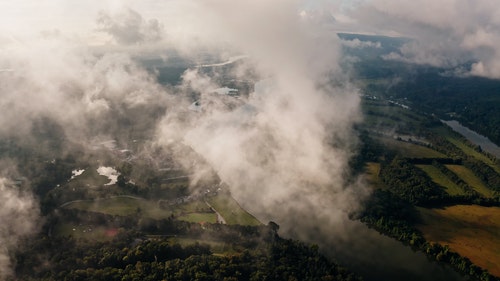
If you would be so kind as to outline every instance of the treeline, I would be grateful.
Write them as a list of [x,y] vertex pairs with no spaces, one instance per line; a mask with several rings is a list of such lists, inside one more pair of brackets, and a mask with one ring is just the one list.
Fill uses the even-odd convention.
[[415,166],[407,159],[396,156],[390,161],[382,162],[379,177],[392,193],[412,204],[427,207],[440,207],[458,204],[475,204],[485,206],[498,206],[500,203],[498,197],[486,198],[477,192],[454,173],[437,161],[431,163],[436,167],[464,191],[464,195],[450,195],[441,187],[432,181],[432,179],[423,171]]
[[29,243],[29,250],[18,256],[17,279],[22,280],[43,280],[47,281],[58,280],[72,281],[83,280],[129,281],[166,280],[340,280],[360,280],[347,270],[332,263],[319,253],[317,247],[306,245],[297,241],[287,240],[276,237],[265,246],[255,250],[248,250],[228,255],[214,255],[208,245],[196,243],[192,245],[184,246],[162,239],[136,240],[135,234],[123,235],[109,243],[79,243],[69,238],[42,238]]
[[444,165],[443,164],[433,160],[432,165],[435,167],[449,179],[458,186],[459,186],[466,195],[466,196],[475,197],[473,198],[479,197],[479,194],[470,186],[458,176]]
[[486,270],[482,269],[475,265],[467,258],[461,256],[457,253],[450,251],[448,247],[435,243],[430,243],[426,241],[422,233],[413,226],[415,222],[419,221],[418,213],[414,206],[407,201],[400,198],[389,191],[375,190],[361,215],[361,221],[374,228],[380,232],[396,239],[408,245],[417,250],[424,252],[428,257],[437,261],[449,264],[459,272],[466,275],[470,276],[476,280],[487,281],[498,281],[500,278],[493,276]]
[[379,175],[380,178],[391,192],[413,204],[418,205],[432,205],[441,202],[445,199],[448,199],[448,194],[440,187],[431,180],[427,174],[413,165],[405,159],[397,156],[392,161],[382,163]]
[[85,211],[73,209],[64,209],[63,212],[57,212],[45,218],[46,222],[42,232],[48,234],[53,232],[53,228],[59,224],[65,224],[95,226],[105,226],[109,228],[120,229],[126,229],[140,233],[144,233],[149,235],[170,236],[178,236],[187,237],[195,239],[208,239],[216,241],[223,241],[230,245],[235,245],[245,248],[255,248],[274,239],[276,231],[273,227],[273,222],[268,225],[250,226],[242,225],[204,224],[194,223],[177,220],[172,216],[167,219],[155,219],[142,217],[139,213],[134,215],[124,216],[112,215],[89,211]]
[[[469,169],[485,184],[493,191],[500,192],[500,174],[484,162],[466,154],[459,148],[450,142],[445,138],[441,136],[429,132],[425,137],[433,144],[432,148],[440,152],[449,156],[455,163],[460,163]],[[444,163],[440,161],[443,164],[456,164],[454,163]]]

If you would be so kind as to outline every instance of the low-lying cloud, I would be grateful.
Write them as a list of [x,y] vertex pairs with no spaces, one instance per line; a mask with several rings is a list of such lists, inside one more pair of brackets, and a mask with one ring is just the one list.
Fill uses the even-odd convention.
[[350,11],[350,16],[356,20],[357,28],[362,28],[380,33],[391,34],[399,34],[416,40],[405,45],[399,54],[393,54],[386,58],[436,66],[455,67],[472,62],[470,73],[468,74],[493,78],[500,78],[500,23],[499,19],[500,7],[495,0],[479,1],[455,0],[439,1],[424,0],[414,1],[379,0],[367,0],[361,5]]
[[[357,139],[351,127],[360,120],[359,107],[359,98],[355,89],[348,86],[344,80],[338,65],[341,45],[336,35],[320,25],[302,21],[298,13],[299,7],[295,1],[258,1],[254,3],[234,3],[230,1],[213,1],[202,6],[203,14],[198,17],[205,30],[211,28],[220,32],[223,38],[238,51],[249,55],[248,61],[261,78],[243,105],[235,100],[233,106],[226,107],[217,105],[220,101],[219,97],[203,90],[224,85],[214,85],[215,81],[193,69],[185,73],[184,82],[201,95],[200,101],[203,111],[193,119],[189,126],[182,129],[181,139],[203,157],[215,169],[222,180],[228,184],[234,196],[249,210],[263,220],[274,220],[283,225],[283,233],[292,232],[302,237],[307,237],[313,224],[325,231],[341,232],[345,230],[333,226],[347,219],[347,214],[358,208],[361,187],[348,183],[348,161],[355,154]],[[160,141],[170,139],[179,133],[179,126],[172,126],[172,117],[168,115],[159,128]],[[240,80],[245,78],[234,73]]]
[[138,12],[131,9],[125,9],[120,12],[115,14],[111,14],[105,11],[100,12],[97,19],[98,30],[105,32],[111,36],[116,40],[118,44],[124,44],[126,45],[144,43],[152,43],[161,40],[164,33],[162,24],[156,19],[145,20]]
[[[159,146],[171,148],[173,144],[187,145],[209,164],[209,168],[194,164],[188,154],[177,154],[177,161],[205,172],[212,168],[229,187],[232,193],[244,206],[264,222],[273,220],[282,225],[282,232],[308,239],[313,231],[319,236],[344,235],[349,231],[343,226],[349,214],[359,208],[359,200],[366,194],[363,186],[349,177],[349,160],[355,155],[358,141],[352,126],[360,121],[359,96],[357,90],[349,84],[339,65],[343,43],[324,21],[304,20],[300,13],[302,5],[301,1],[248,1],[212,0],[208,1],[169,1],[169,15],[178,10],[179,15],[171,18],[144,16],[132,7],[111,10],[92,8],[101,12],[88,19],[94,23],[97,16],[97,33],[106,33],[114,39],[113,47],[92,48],[82,42],[82,37],[72,37],[62,27],[56,32],[46,32],[35,36],[10,41],[2,46],[0,69],[9,70],[0,72],[0,137],[29,137],[34,123],[46,117],[61,127],[67,141],[85,146],[97,139],[114,139],[123,144],[135,137],[148,137]],[[209,67],[193,67],[184,72],[181,85],[161,85],[157,82],[154,69],[147,71],[125,51],[131,51],[130,45],[134,45],[134,57],[168,58],[165,50],[174,50],[185,56],[208,52],[214,57],[242,57],[230,64]],[[14,198],[22,210],[6,209],[7,215],[15,211],[24,216],[36,216],[32,198],[2,186],[2,196]],[[255,89],[238,97],[216,94],[213,90],[238,81],[255,82]],[[200,104],[200,111],[189,110],[189,105],[195,102],[195,96]],[[166,47],[153,50],[146,46],[153,42]],[[24,227],[16,231],[21,235],[33,229]],[[12,244],[9,237],[1,236],[2,243]],[[151,132],[146,136],[135,136],[133,132]]]

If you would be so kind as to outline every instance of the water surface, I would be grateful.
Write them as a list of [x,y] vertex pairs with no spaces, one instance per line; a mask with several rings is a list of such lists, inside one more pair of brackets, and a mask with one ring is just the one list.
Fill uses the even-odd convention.
[[441,121],[463,136],[475,145],[479,145],[483,150],[495,156],[495,157],[500,158],[500,148],[486,137],[479,134],[460,124],[458,121],[454,120],[447,121],[441,120]]

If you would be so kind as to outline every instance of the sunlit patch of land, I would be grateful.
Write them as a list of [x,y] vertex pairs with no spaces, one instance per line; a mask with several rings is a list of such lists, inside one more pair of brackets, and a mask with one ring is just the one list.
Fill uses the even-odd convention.
[[[170,204],[163,202],[143,199],[130,196],[121,196],[92,200],[79,200],[65,204],[64,208],[95,212],[110,215],[129,216],[134,215],[154,219],[167,219],[171,217],[180,220],[197,223],[214,223],[218,222],[215,210],[220,214],[227,224],[254,225],[259,225],[261,224],[257,219],[240,207],[240,206],[230,195],[220,194],[219,195],[184,203],[174,203]],[[210,204],[214,210],[209,207],[206,202]]]
[[452,196],[457,195],[465,195],[465,194],[464,190],[451,180],[437,168],[432,165],[416,165],[417,167],[421,169],[437,184],[445,188],[446,192]]
[[381,169],[380,163],[372,162],[368,162],[366,165],[366,173],[368,181],[370,185],[371,186],[375,188],[384,188],[384,184],[382,182],[379,177],[380,167]]
[[207,201],[216,211],[220,213],[225,220],[227,224],[236,224],[254,226],[261,225],[261,223],[253,216],[244,210],[230,195],[221,194],[220,195],[213,197],[208,198]]
[[199,223],[205,223],[203,222],[210,223],[217,223],[217,215],[214,213],[187,213],[189,214],[182,215],[176,218],[179,220],[190,222]]
[[493,195],[493,191],[488,188],[471,170],[461,165],[446,165],[446,167],[456,174],[458,176],[469,185],[482,195],[486,197],[492,197]]
[[418,227],[424,234],[426,240],[439,243],[443,245],[449,245],[450,249],[469,259],[475,264],[487,270],[492,274],[500,277],[500,207],[485,207],[474,205],[458,205],[439,209],[433,209],[419,208],[422,220]]

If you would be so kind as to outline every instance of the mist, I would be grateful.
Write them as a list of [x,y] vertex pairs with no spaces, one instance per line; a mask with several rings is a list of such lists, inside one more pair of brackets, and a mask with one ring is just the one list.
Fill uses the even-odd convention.
[[[487,1],[473,2],[465,0],[451,0],[438,2],[425,0],[415,1],[369,0],[349,9],[344,15],[354,22],[358,30],[362,29],[366,32],[396,36],[402,36],[414,39],[403,46],[399,53],[392,53],[388,58],[407,62],[456,69],[457,75],[469,75],[486,77],[496,79],[500,78],[500,51],[498,47],[500,42],[499,21],[500,10],[497,1]],[[462,69],[464,65],[468,65],[466,69]]]
[[[354,48],[380,47],[380,42],[341,41],[335,32],[342,31],[396,35],[415,39],[384,59],[455,68],[472,60],[471,69],[465,74],[500,78],[497,21],[477,19],[485,16],[492,20],[499,13],[492,0],[475,4],[463,0],[447,1],[435,7],[423,0],[411,3],[392,1],[358,1],[354,4],[341,4],[337,1],[269,1],[191,0],[158,2],[149,1],[104,1],[100,3],[79,3],[76,7],[62,1],[51,1],[44,5],[22,0],[17,4],[0,3],[2,23],[0,39],[0,138],[32,139],[33,129],[40,120],[49,120],[60,126],[68,150],[75,146],[89,149],[96,140],[115,140],[122,146],[133,140],[142,139],[146,145],[138,153],[154,159],[154,148],[166,149],[191,174],[194,187],[199,179],[213,170],[242,206],[264,223],[274,221],[280,225],[280,234],[313,242],[323,242],[356,247],[351,239],[361,228],[349,223],[349,216],[359,210],[369,191],[361,178],[352,175],[348,162],[357,154],[359,142],[353,126],[362,121],[358,89],[349,82],[349,73],[339,65],[346,62],[342,52],[343,46]],[[36,230],[37,202],[28,191],[17,191],[7,179],[0,181],[0,196],[12,204],[3,205],[0,210],[6,229],[15,233],[0,236],[0,259],[1,277],[7,275],[13,264],[8,255],[18,238]],[[174,53],[188,62],[178,84],[159,84],[157,69],[142,62],[148,57],[166,64]],[[243,82],[251,85],[248,92],[241,91],[235,96],[220,94],[215,90]],[[15,221],[6,219],[15,216],[27,223],[13,228]],[[181,146],[188,146],[197,156],[187,153]]]
[[160,125],[158,137],[161,143],[166,143],[176,137],[203,157],[229,187],[234,197],[248,210],[263,222],[273,220],[282,226],[281,233],[287,233],[307,239],[311,232],[320,231],[345,235],[348,231],[339,227],[349,214],[359,208],[359,201],[366,193],[363,187],[354,183],[348,178],[349,172],[348,161],[354,156],[358,142],[352,126],[361,120],[359,110],[359,97],[356,89],[348,84],[339,66],[341,44],[337,37],[327,26],[304,20],[298,14],[299,7],[298,2],[288,1],[258,2],[245,4],[226,1],[216,1],[200,5],[202,13],[196,16],[204,32],[220,34],[220,39],[233,47],[236,53],[242,53],[250,56],[231,74],[240,79],[245,79],[243,68],[252,68],[260,80],[256,81],[255,88],[242,105],[240,100],[224,100],[207,90],[223,86],[196,70],[187,71],[184,76],[184,88],[197,92],[203,111],[193,116],[188,126],[184,126],[179,137],[179,128],[168,114]]
[[0,199],[2,203],[0,206],[0,219],[1,223],[0,228],[0,279],[3,280],[13,275],[13,266],[15,262],[11,258],[12,251],[18,248],[17,242],[21,239],[31,234],[37,229],[39,217],[38,203],[29,192],[24,191],[6,178],[2,177],[0,180]]
[[[193,174],[193,183],[209,170],[214,170],[240,204],[264,223],[272,220],[280,224],[282,234],[310,240],[312,235],[344,237],[351,231],[342,226],[350,214],[356,211],[367,192],[360,180],[351,178],[348,163],[356,153],[358,141],[352,126],[361,120],[358,90],[351,85],[340,67],[342,44],[328,22],[301,16],[304,3],[300,1],[259,1],[238,3],[226,0],[212,1],[172,1],[148,10],[146,5],[129,3],[120,6],[111,1],[101,4],[85,4],[80,15],[71,23],[64,22],[74,11],[57,1],[49,5],[32,5],[27,0],[4,8],[13,13],[21,11],[23,7],[33,13],[16,18],[16,24],[5,27],[0,56],[0,85],[1,101],[0,134],[1,138],[33,139],[33,130],[41,120],[49,120],[60,127],[67,151],[74,146],[90,148],[95,141],[113,139],[124,145],[132,139],[147,139],[151,146],[164,147]],[[196,62],[200,53],[207,53],[223,62],[230,61],[229,68],[223,63],[205,72],[203,67],[193,66],[186,70],[179,85],[162,85],[157,82],[154,69],[147,69],[138,61],[145,56],[167,59],[171,50]],[[17,193],[2,184],[1,196],[15,199],[22,210],[5,204],[6,215],[19,212],[27,223],[13,235],[2,235],[2,272],[12,267],[7,255],[17,238],[35,230],[31,222],[37,216],[36,203],[29,193]],[[237,98],[213,93],[215,89],[226,86],[228,75],[234,80],[246,80],[256,85],[253,89]],[[175,143],[188,146],[209,165],[195,165],[189,155],[175,149]],[[198,112],[187,109],[194,101],[193,96],[197,97],[202,110]],[[60,8],[53,18],[45,20],[34,12],[47,15]],[[26,27],[38,21],[41,30],[37,32]],[[150,154],[147,148],[136,153]],[[231,62],[231,57],[241,58]]]

